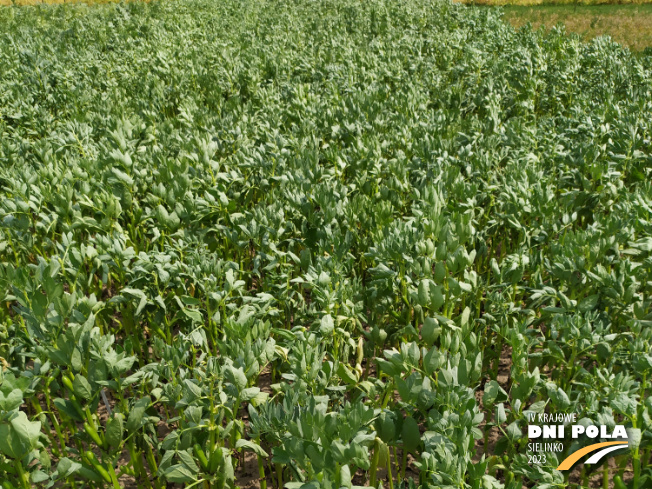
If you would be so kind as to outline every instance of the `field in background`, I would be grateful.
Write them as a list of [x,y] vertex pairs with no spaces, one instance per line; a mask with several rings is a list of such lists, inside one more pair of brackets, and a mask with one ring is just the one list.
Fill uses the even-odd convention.
[[[500,8],[468,7],[440,0],[176,0],[87,6],[71,5],[0,9],[0,489],[62,488],[85,489],[427,489],[434,487],[465,489],[648,489],[652,474],[652,123],[652,61],[602,37],[586,45],[558,30],[513,29]],[[572,440],[555,453],[529,454],[529,423],[539,413],[577,415],[578,425],[630,426],[631,449],[600,465],[579,463],[568,473],[555,468],[590,439]]]
[[[461,3],[492,6],[539,6],[562,5],[570,6],[574,7],[578,5],[586,6],[609,5],[652,5],[652,0],[551,0],[477,0],[469,1],[463,0]],[[87,0],[83,2],[79,0],[0,0],[0,5],[7,6],[12,4],[22,6],[26,5],[49,4],[76,3],[101,4],[106,3],[116,3],[120,0]]]
[[581,6],[616,5],[641,5],[652,4],[652,0],[460,0],[462,3],[478,5],[497,6],[548,6],[552,5]]
[[578,33],[586,40],[604,35],[608,35],[618,42],[635,51],[642,51],[646,48],[652,47],[652,4],[624,5],[538,5],[534,6],[512,5],[503,7],[506,20],[516,27],[520,27],[530,22],[534,28],[546,27],[551,28],[559,23],[563,24],[569,32]]
[[[604,0],[475,0],[462,2],[468,5],[503,6],[506,20],[516,27],[521,27],[530,22],[536,30],[542,26],[549,29],[561,22],[569,32],[577,33],[587,40],[604,35],[609,35],[615,40],[635,51],[641,51],[652,47],[652,3],[648,0],[624,0],[620,1]],[[0,0],[0,6],[69,3],[64,0]],[[84,3],[110,3],[118,0],[90,0]]]
[[53,4],[76,3],[99,4],[115,3],[119,3],[120,0],[87,0],[85,1],[73,0],[9,0],[0,0],[0,6],[9,6],[13,5],[20,6],[29,6],[43,4]]

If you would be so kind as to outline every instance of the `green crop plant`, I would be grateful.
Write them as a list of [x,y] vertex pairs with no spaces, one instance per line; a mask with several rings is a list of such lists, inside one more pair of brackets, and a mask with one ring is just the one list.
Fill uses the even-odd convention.
[[[445,0],[160,1],[81,5],[0,8],[0,488],[234,488],[249,484],[265,489],[336,489],[369,486],[395,489],[646,488],[652,482],[652,184],[652,63],[604,37],[586,43],[560,30],[512,29],[496,10],[468,8]],[[576,415],[579,425],[625,426],[630,445],[597,464],[579,464],[567,473],[555,469],[570,453],[599,440],[579,436],[536,465],[527,457],[530,417],[554,413]]]

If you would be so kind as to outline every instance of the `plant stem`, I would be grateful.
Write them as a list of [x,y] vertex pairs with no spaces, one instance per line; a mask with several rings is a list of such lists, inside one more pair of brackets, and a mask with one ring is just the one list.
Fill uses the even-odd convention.
[[370,482],[369,484],[372,488],[376,486],[376,475],[379,458],[379,453],[380,449],[379,440],[377,437],[374,446],[374,451],[371,463],[370,472]]
[[393,448],[394,462],[397,468],[397,478],[400,477],[400,472],[401,468],[399,464],[399,462],[397,454],[397,449],[395,445]]
[[[258,467],[259,473],[259,477],[260,489],[267,489],[267,482],[265,472],[264,462],[261,456],[257,454]],[[258,445],[260,445],[260,438],[258,438],[257,441]]]
[[394,489],[393,480],[392,469],[391,456],[389,450],[387,452],[387,465],[388,475],[389,485],[389,489]]
[[283,479],[282,468],[281,464],[277,463],[278,464],[275,464],[277,478],[278,484],[278,489],[282,489],[283,487]]
[[120,489],[121,487],[112,462],[111,461],[107,464],[108,466],[108,470],[113,486],[114,489]]
[[28,474],[25,471],[20,460],[17,460],[16,463],[17,470],[18,472],[19,478],[24,489],[31,489],[31,485],[30,483]]

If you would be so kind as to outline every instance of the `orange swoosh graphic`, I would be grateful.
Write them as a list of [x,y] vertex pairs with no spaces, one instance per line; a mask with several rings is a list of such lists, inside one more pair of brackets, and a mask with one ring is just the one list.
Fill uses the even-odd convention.
[[556,470],[567,470],[571,468],[577,461],[585,455],[592,452],[604,447],[620,444],[620,445],[627,446],[628,442],[617,441],[613,442],[604,442],[590,445],[579,450],[573,453],[569,456],[558,466]]

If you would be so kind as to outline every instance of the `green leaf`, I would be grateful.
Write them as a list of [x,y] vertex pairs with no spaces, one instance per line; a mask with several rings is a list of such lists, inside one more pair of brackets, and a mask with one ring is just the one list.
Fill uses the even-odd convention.
[[392,413],[387,411],[383,411],[377,420],[376,425],[378,433],[379,438],[386,443],[390,443],[394,441],[396,434],[396,421],[395,417]]
[[350,489],[352,488],[352,477],[350,469],[348,465],[342,465],[340,468],[340,487],[344,487]]
[[18,460],[25,456],[27,453],[36,448],[40,434],[41,422],[30,422],[25,413],[20,411],[12,417],[9,422],[0,424],[0,451],[9,457]]
[[14,389],[6,395],[0,392],[0,411],[12,411],[19,408],[23,402],[23,392],[19,389]]
[[434,278],[436,283],[440,285],[442,285],[446,277],[446,271],[445,264],[442,260],[436,264],[434,272]]
[[470,316],[471,311],[469,307],[467,305],[463,311],[460,318],[460,324],[461,326],[465,326],[468,324]]
[[437,285],[438,286],[430,287],[430,293],[431,299],[430,306],[433,311],[438,311],[443,305],[445,301],[441,286]]
[[75,347],[72,352],[71,359],[71,365],[74,370],[74,371],[78,372],[82,370],[83,366],[83,361],[81,353],[77,347]]
[[431,347],[439,336],[441,329],[436,319],[429,317],[425,317],[423,325],[421,329],[421,335],[423,340],[427,346]]
[[321,486],[319,482],[315,480],[301,484],[299,489],[321,489]]
[[38,440],[40,435],[41,423],[36,421],[32,422],[29,420],[24,412],[20,411],[17,416],[13,417],[10,422],[12,427],[18,435],[22,441],[28,445],[32,449],[36,448]]
[[243,389],[241,392],[241,400],[247,402],[254,398],[260,394],[260,388],[256,387],[251,387],[249,388]]
[[633,451],[639,448],[642,438],[642,434],[641,429],[635,428],[628,428],[626,429],[628,441],[628,448]]
[[192,451],[190,450],[177,450],[177,455],[182,463],[189,469],[192,474],[197,474],[200,472],[200,468],[196,463],[193,458]]
[[57,473],[61,479],[65,479],[69,477],[73,474],[77,472],[83,466],[79,463],[73,461],[68,458],[64,457],[59,462],[57,466]]
[[557,386],[553,382],[547,383],[547,388],[548,394],[552,402],[556,408],[560,410],[564,410],[571,406],[571,402],[568,396],[565,391]]
[[421,353],[419,348],[416,342],[412,342],[408,344],[407,353],[407,359],[410,365],[415,367],[419,365],[420,357]]
[[652,251],[652,237],[644,237],[646,238],[641,238],[635,242],[631,243],[630,242],[630,246],[639,250],[643,251],[648,252]]
[[340,378],[349,385],[353,385],[357,384],[358,380],[357,376],[353,370],[347,365],[341,362],[340,362],[338,366],[337,373]]
[[415,452],[419,446],[421,442],[421,436],[418,424],[415,419],[409,416],[404,419],[401,435],[403,444],[405,450],[411,453]]
[[61,412],[65,414],[72,419],[76,421],[83,421],[83,419],[74,407],[71,401],[60,398],[55,398],[53,403],[57,409]]
[[508,438],[512,443],[516,443],[521,437],[522,436],[522,432],[518,425],[518,421],[513,422],[507,426],[506,433]]
[[184,465],[178,464],[168,467],[163,473],[163,475],[167,481],[175,483],[185,483],[196,482],[195,475]]
[[149,396],[139,399],[132,408],[129,414],[127,421],[126,428],[130,433],[136,431],[141,427],[142,423],[146,410],[149,406],[151,404],[151,400]]
[[614,410],[631,418],[636,414],[637,404],[635,400],[629,397],[625,393],[620,393],[611,401],[611,405]]
[[3,440],[0,444],[0,451],[8,457],[15,459],[20,459],[27,453],[28,449],[9,424],[0,424],[0,440]]
[[484,388],[483,401],[484,406],[489,408],[497,402],[506,402],[508,397],[507,394],[497,381],[491,380],[485,384]]
[[232,384],[240,391],[246,388],[247,384],[247,379],[242,368],[235,368],[229,365],[230,366],[226,366],[224,372],[226,380]]
[[423,361],[423,366],[425,371],[429,376],[433,376],[437,370],[441,367],[443,359],[441,353],[437,347],[433,347],[425,354]]
[[334,322],[332,316],[328,314],[323,316],[321,320],[319,330],[322,335],[327,336],[333,333],[334,329]]
[[29,477],[32,483],[38,484],[46,481],[50,479],[50,478],[47,473],[41,470],[36,470],[30,473]]
[[495,421],[496,425],[500,425],[506,422],[507,418],[504,405],[503,403],[500,403],[496,405],[495,412]]
[[599,294],[595,294],[584,298],[579,302],[578,309],[582,312],[586,312],[591,311],[596,308],[599,298]]
[[430,300],[430,287],[429,280],[425,279],[420,281],[418,288],[418,304],[424,307],[428,307]]
[[236,449],[243,449],[251,451],[262,457],[267,458],[268,454],[257,444],[249,440],[241,438],[236,443]]
[[109,418],[106,424],[106,440],[109,445],[114,448],[117,448],[120,444],[122,440],[124,431],[124,414],[115,412],[113,415],[113,417]]
[[86,378],[80,374],[76,374],[73,383],[73,387],[74,393],[77,398],[81,400],[90,400],[93,396],[92,388],[90,384]]

